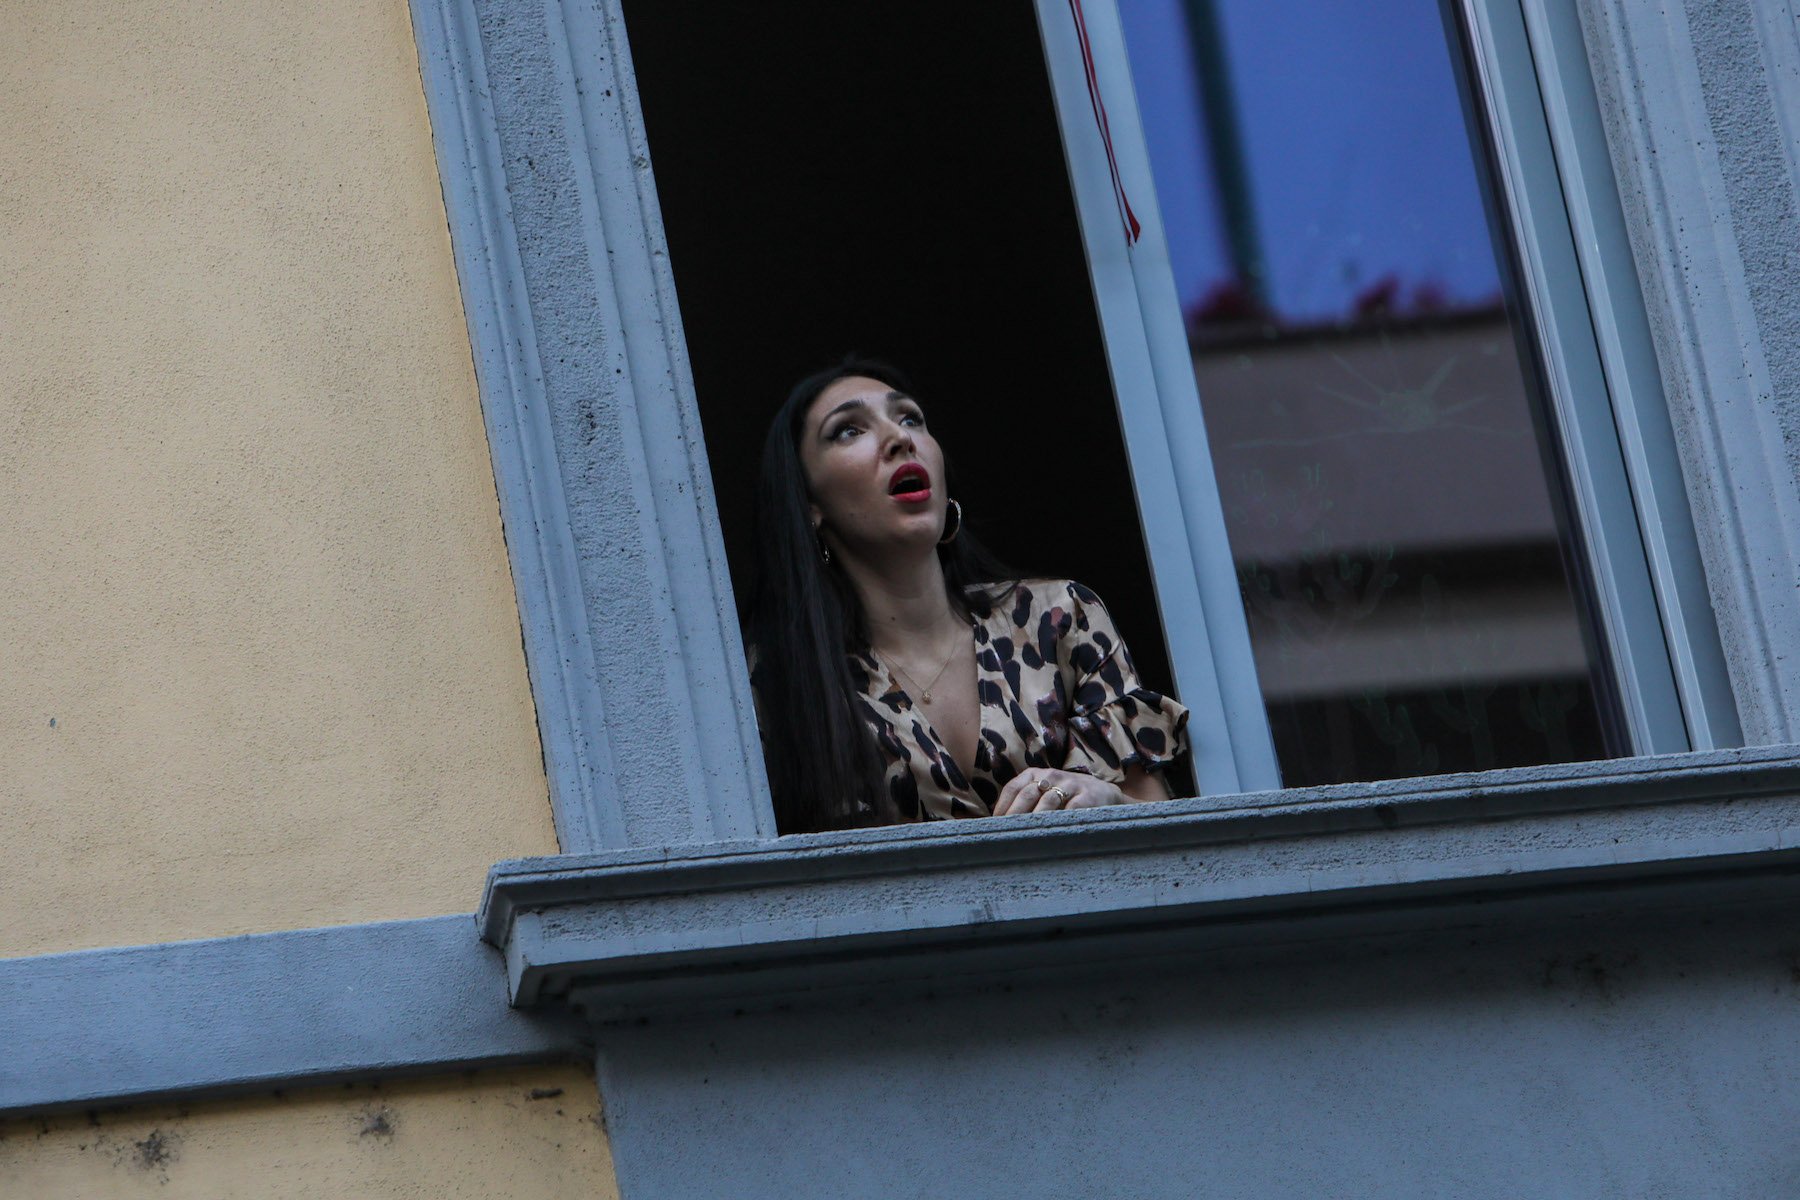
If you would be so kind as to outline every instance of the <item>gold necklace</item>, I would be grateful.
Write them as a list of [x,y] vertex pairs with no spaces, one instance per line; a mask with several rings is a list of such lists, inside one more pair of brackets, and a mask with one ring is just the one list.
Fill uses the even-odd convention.
[[932,701],[932,689],[943,675],[961,648],[960,637],[930,681],[923,689],[919,689],[916,680],[885,655],[878,651],[874,651],[878,658],[894,673],[900,675],[915,692],[920,703],[928,706]]

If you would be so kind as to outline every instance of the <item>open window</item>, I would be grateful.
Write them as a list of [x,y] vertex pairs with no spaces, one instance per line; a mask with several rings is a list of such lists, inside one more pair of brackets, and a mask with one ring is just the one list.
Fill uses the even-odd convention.
[[[1074,577],[1103,595],[1149,688],[1176,693],[1128,461],[1035,17],[1027,3],[680,5],[628,0],[624,10],[727,550],[742,596],[753,559],[750,503],[765,426],[792,381],[853,351],[894,361],[912,377],[948,456],[966,521],[997,555],[1024,573]],[[1192,791],[1191,780],[1171,778],[1176,791]]]
[[625,0],[624,12],[729,556],[740,580],[749,568],[749,499],[762,429],[788,381],[850,349],[893,359],[914,375],[955,469],[970,525],[1024,571],[1077,576],[1105,595],[1150,687],[1174,692],[1194,710],[1196,785],[1207,793],[1730,745],[1736,734],[1681,505],[1669,502],[1667,426],[1616,333],[1640,318],[1589,308],[1598,282],[1630,267],[1572,239],[1563,193],[1580,139],[1553,143],[1533,57],[1570,30],[1529,25],[1517,0],[1411,1],[1366,9],[1235,0],[1088,0],[694,6]]
[[[1112,274],[1135,285],[1137,309],[1119,285],[1108,319],[1143,336],[1168,428],[1188,431],[1174,455],[1184,492],[1219,498],[1232,556],[1229,567],[1195,549],[1213,595],[1227,569],[1236,579],[1284,784],[1312,784],[1734,745],[1738,734],[1685,507],[1670,502],[1681,487],[1621,229],[1591,232],[1617,209],[1572,21],[1518,0],[1413,0],[1357,9],[1267,0],[1042,0],[1039,7],[1097,282]],[[1205,431],[1180,423],[1197,409]]]

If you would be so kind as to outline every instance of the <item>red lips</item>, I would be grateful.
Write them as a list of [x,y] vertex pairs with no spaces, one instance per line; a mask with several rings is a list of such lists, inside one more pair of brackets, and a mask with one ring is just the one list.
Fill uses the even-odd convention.
[[918,500],[928,498],[930,493],[930,476],[923,466],[915,462],[911,462],[902,465],[891,475],[888,487],[889,494],[898,498],[910,500]]

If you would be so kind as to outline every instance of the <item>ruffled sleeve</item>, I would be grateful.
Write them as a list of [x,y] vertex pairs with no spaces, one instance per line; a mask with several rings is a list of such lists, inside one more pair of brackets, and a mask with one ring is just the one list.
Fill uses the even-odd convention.
[[1068,583],[1071,622],[1058,647],[1059,666],[1069,687],[1068,748],[1064,769],[1086,772],[1115,784],[1124,780],[1126,767],[1137,766],[1156,772],[1188,751],[1188,709],[1177,701],[1142,686],[1127,650],[1099,597],[1078,583]]

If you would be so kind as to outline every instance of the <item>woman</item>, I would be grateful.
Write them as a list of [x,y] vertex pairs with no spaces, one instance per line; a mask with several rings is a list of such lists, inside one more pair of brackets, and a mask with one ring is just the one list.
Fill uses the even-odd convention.
[[886,364],[849,359],[798,384],[774,419],[765,443],[756,509],[761,572],[752,622],[753,676],[779,826],[785,833],[940,818],[1003,815],[1169,798],[1158,770],[1185,751],[1186,708],[1142,687],[1098,597],[1070,580],[998,582],[1009,576],[962,530],[961,506],[949,496],[943,455],[903,377]]

